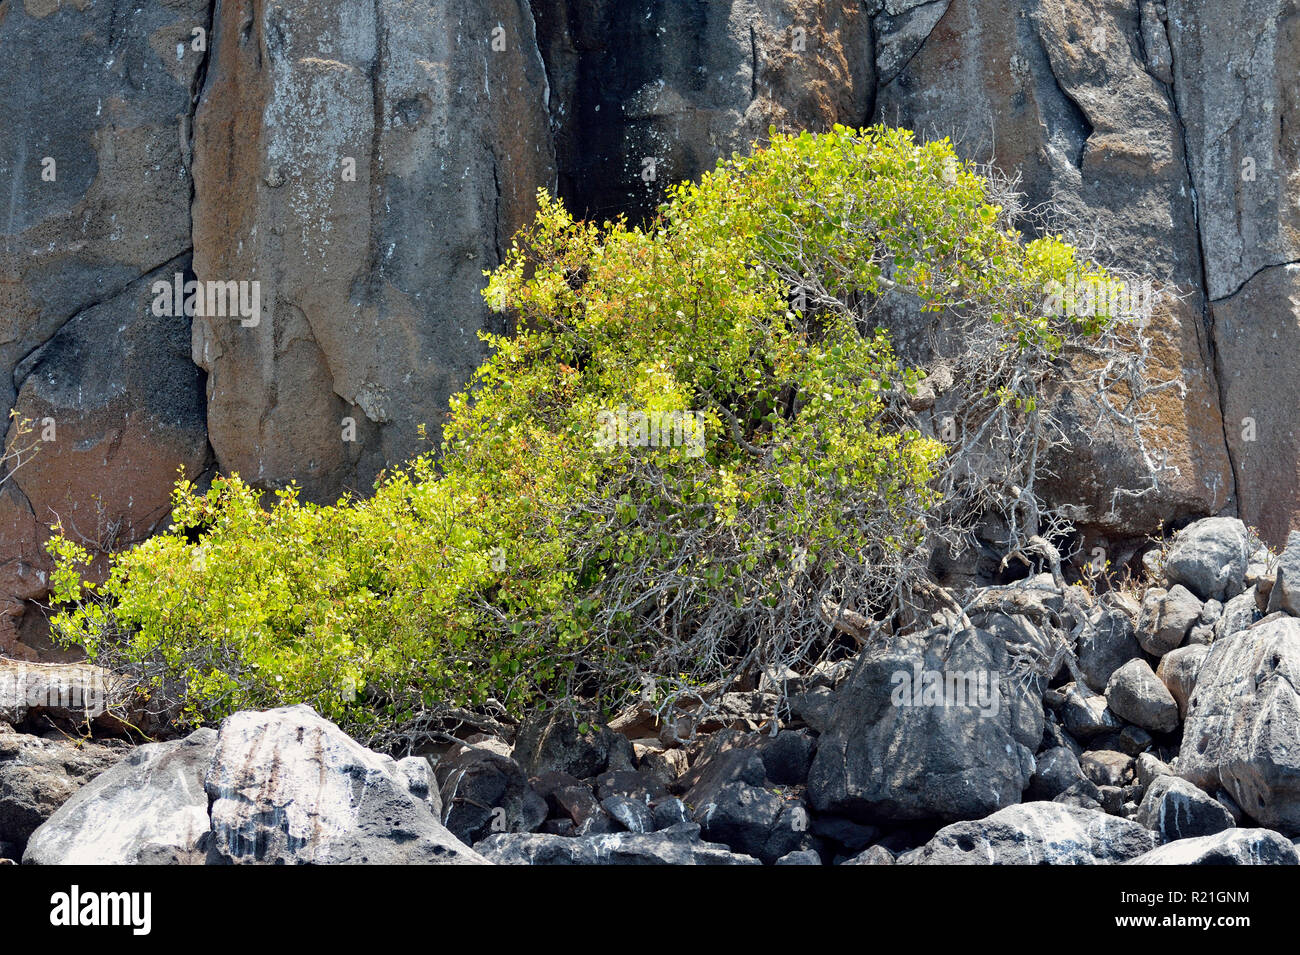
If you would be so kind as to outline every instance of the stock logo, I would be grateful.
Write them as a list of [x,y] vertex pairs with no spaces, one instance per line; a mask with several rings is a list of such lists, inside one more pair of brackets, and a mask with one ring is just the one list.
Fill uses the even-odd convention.
[[151,287],[153,315],[157,317],[239,317],[241,326],[251,328],[260,324],[261,312],[261,290],[259,281],[185,281],[182,273],[176,273],[172,282],[156,280]]
[[1064,283],[1054,281],[1047,283],[1043,309],[1047,314],[1067,318],[1090,317],[1132,318],[1148,314],[1155,299],[1155,292],[1149,279],[1136,283],[1075,276]]
[[1000,699],[997,673],[985,670],[957,671],[942,671],[922,668],[918,662],[911,671],[899,670],[891,674],[891,682],[894,686],[890,702],[896,707],[970,707],[979,709],[981,718],[995,717],[999,711]]
[[616,446],[624,447],[684,448],[688,457],[698,457],[704,454],[705,416],[702,412],[677,410],[646,412],[622,406],[616,409],[599,411],[596,416],[596,447],[605,451]]
[[39,665],[20,664],[0,668],[0,698],[30,708],[58,708],[84,711],[96,715],[105,711],[114,700],[121,695],[121,687],[113,684],[105,673],[95,670],[88,670],[73,680],[53,678],[50,670]]
[[50,925],[57,927],[130,927],[134,936],[145,936],[151,933],[152,896],[150,892],[82,892],[75,883],[68,892],[56,892],[51,897]]

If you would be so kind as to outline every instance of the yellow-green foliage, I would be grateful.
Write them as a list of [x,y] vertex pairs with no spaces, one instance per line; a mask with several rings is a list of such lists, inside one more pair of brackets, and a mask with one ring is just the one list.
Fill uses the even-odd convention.
[[[872,295],[887,282],[915,291],[929,309],[991,302],[994,320],[1015,325],[1021,346],[1055,348],[1064,319],[1040,314],[1045,284],[1071,281],[1080,268],[1070,247],[1055,237],[1031,242],[1000,227],[983,179],[955,158],[949,143],[916,144],[906,131],[837,129],[825,135],[774,136],[770,145],[673,191],[657,220],[642,228],[577,222],[543,191],[536,220],[521,233],[483,292],[489,305],[516,318],[514,337],[486,336],[491,356],[453,403],[441,450],[384,479],[371,498],[318,507],[283,489],[272,502],[234,475],[203,491],[178,483],[170,530],[116,557],[108,581],[96,586],[81,577],[86,554],[68,539],[56,538],[55,598],[71,608],[56,620],[57,632],[103,658],[139,667],[177,693],[189,721],[209,720],[241,708],[305,701],[361,735],[379,733],[444,704],[475,706],[494,696],[514,711],[579,694],[593,704],[614,702],[638,673],[704,682],[744,657],[747,631],[739,625],[729,657],[703,660],[695,650],[673,655],[662,620],[633,606],[638,588],[673,602],[676,621],[715,620],[720,603],[744,619],[749,607],[794,599],[789,564],[799,550],[801,578],[815,588],[866,547],[915,547],[944,447],[916,432],[883,426],[881,395],[914,387],[919,376],[896,362],[887,335],[830,312],[792,309],[788,275],[816,275],[832,293]],[[595,439],[599,414],[619,409],[701,412],[703,455],[684,447],[606,447]],[[631,594],[626,610],[610,601]]]

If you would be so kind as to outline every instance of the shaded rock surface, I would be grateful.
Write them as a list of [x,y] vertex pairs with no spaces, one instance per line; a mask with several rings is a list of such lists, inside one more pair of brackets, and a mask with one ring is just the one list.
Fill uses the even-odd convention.
[[1185,718],[1189,700],[1195,687],[1200,668],[1209,652],[1209,647],[1205,645],[1189,645],[1174,650],[1162,657],[1156,671],[1156,675],[1164,685],[1177,705],[1179,718]]
[[1173,731],[1179,724],[1179,709],[1174,697],[1145,660],[1136,659],[1127,663],[1112,674],[1106,689],[1107,706],[1118,716],[1144,729],[1164,733]]
[[1080,668],[1090,688],[1098,692],[1104,692],[1111,675],[1124,664],[1140,655],[1142,651],[1135,637],[1135,620],[1139,608],[1122,606],[1116,601],[1100,604],[1089,617],[1086,627],[1079,638],[1077,648]]
[[623,736],[604,727],[593,728],[583,733],[577,723],[569,719],[544,717],[530,720],[520,729],[513,751],[513,757],[530,776],[551,772],[562,772],[579,779],[589,778],[609,770],[632,769],[635,758],[631,743]]
[[1085,693],[1076,684],[1067,684],[1063,689],[1063,698],[1058,711],[1065,729],[1078,740],[1086,741],[1122,730],[1123,723],[1108,706],[1106,697],[1098,693]]
[[123,747],[88,743],[78,744],[61,738],[49,739],[15,732],[6,725],[0,725],[0,842],[12,847],[15,858],[20,857],[32,833],[85,784],[112,766],[128,753]]
[[870,17],[858,1],[838,0],[813,5],[797,0],[745,0],[724,4],[662,4],[649,16],[632,4],[592,4],[580,0],[533,2],[542,54],[553,82],[551,104],[562,193],[581,212],[599,221],[623,211],[638,217],[652,212],[672,182],[696,177],[723,157],[767,136],[770,125],[825,130],[835,123],[860,124],[870,115],[876,85]]
[[534,791],[522,770],[514,760],[499,754],[477,749],[467,749],[462,753],[438,763],[437,777],[441,784],[439,801],[444,810],[442,821],[457,838],[471,846],[490,832],[535,831],[547,816],[546,800]]
[[190,270],[192,173],[187,141],[196,85],[205,56],[188,48],[192,30],[209,28],[210,4],[204,0],[143,4],[111,0],[91,4],[5,3],[0,26],[0,178],[8,185],[0,225],[0,405],[32,420],[36,430],[21,439],[13,422],[6,426],[5,450],[17,456],[3,466],[13,474],[0,500],[0,606],[0,653],[13,652],[24,601],[45,595],[49,563],[42,546],[55,515],[94,549],[142,541],[165,518],[178,468],[196,478],[208,459],[200,372],[188,358],[189,320],[151,316],[150,278]]
[[1026,800],[1051,800],[1085,779],[1079,759],[1068,747],[1058,746],[1041,752],[1036,758],[1036,770],[1025,792]]
[[[836,708],[827,732],[820,740],[809,778],[809,796],[814,810],[850,814],[869,819],[976,818],[1018,801],[1033,772],[1033,753],[1043,734],[1042,702],[1032,686],[1007,679],[1009,660],[1005,643],[986,631],[968,630],[954,635],[942,631],[899,638],[892,647],[864,651],[849,681],[836,693]],[[991,693],[986,701],[977,700],[973,679],[961,705],[932,705],[923,698],[926,672],[948,679],[983,674]],[[906,686],[912,689],[908,705],[897,705],[897,692]]]
[[719,787],[707,802],[696,802],[694,817],[699,824],[705,838],[728,845],[735,851],[758,858],[762,862],[770,864],[792,852],[810,849],[809,816],[803,802],[763,787],[735,782]]

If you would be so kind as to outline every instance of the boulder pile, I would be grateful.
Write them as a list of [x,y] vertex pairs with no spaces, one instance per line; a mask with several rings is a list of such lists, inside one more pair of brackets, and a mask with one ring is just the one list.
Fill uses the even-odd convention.
[[[966,613],[868,647],[852,660],[726,695],[708,724],[686,738],[645,711],[631,711],[603,726],[580,726],[559,717],[534,718],[500,736],[476,735],[400,761],[366,749],[305,706],[238,714],[182,739],[141,745],[61,742],[0,726],[0,852],[30,862],[565,864],[1300,864],[1300,533],[1275,557],[1235,519],[1210,518],[1188,526],[1146,564],[1154,577],[1144,592],[1091,593],[1043,574],[969,594]],[[769,722],[781,689],[787,700],[779,726]]]

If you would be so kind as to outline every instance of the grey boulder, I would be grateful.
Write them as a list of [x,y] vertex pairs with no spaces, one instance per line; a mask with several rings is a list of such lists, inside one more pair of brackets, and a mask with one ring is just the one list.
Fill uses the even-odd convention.
[[1083,809],[1092,810],[1104,810],[1104,796],[1100,788],[1089,779],[1085,778],[1067,788],[1052,800],[1052,802]]
[[547,801],[531,787],[520,766],[511,758],[484,749],[468,748],[441,761],[436,774],[440,784],[440,802],[443,808],[442,823],[460,840],[471,845],[492,832],[535,831],[547,817]]
[[1078,740],[1087,741],[1123,730],[1124,724],[1109,707],[1105,696],[1082,691],[1076,684],[1068,684],[1060,689],[1063,699],[1058,714],[1069,735]]
[[261,712],[239,712],[223,721],[219,730],[200,729],[183,740],[142,745],[78,791],[32,835],[23,861],[39,864],[400,863],[481,863],[485,861],[446,830],[430,809],[429,776],[416,765],[370,751],[304,705]]
[[1294,846],[1287,838],[1274,831],[1259,828],[1226,830],[1217,834],[1178,840],[1159,847],[1125,863],[1135,865],[1297,865],[1300,861]]
[[[1045,731],[1040,688],[1012,679],[1006,643],[987,631],[969,629],[953,634],[941,628],[898,638],[891,646],[865,650],[849,680],[838,690],[828,732],[821,737],[808,779],[808,798],[814,811],[840,814],[869,821],[887,820],[980,818],[1019,800],[1034,771],[1033,754]],[[983,704],[974,685],[982,679],[986,692]],[[939,692],[939,685],[965,688],[954,693]]]
[[552,771],[532,780],[535,789],[546,801],[551,817],[549,823],[561,824],[563,832],[579,836],[601,834],[616,831],[616,823],[603,808],[590,786],[565,773]]
[[1097,810],[1080,808],[1057,802],[1034,802],[1006,808],[984,819],[955,823],[942,829],[926,844],[899,857],[898,863],[929,865],[1028,865],[1051,864],[1078,865],[1111,864],[1134,858],[1154,848],[1156,842],[1154,834],[1138,823],[1112,816]]
[[1160,588],[1152,588],[1146,592],[1137,626],[1137,639],[1143,650],[1154,656],[1161,656],[1183,643],[1193,625],[1199,621],[1203,603],[1179,583],[1166,591]]
[[699,827],[689,822],[653,833],[637,834],[629,832],[573,837],[528,833],[503,833],[489,836],[478,847],[488,861],[500,865],[758,865],[758,859],[733,853],[726,847],[701,841]]
[[1211,835],[1233,827],[1233,818],[1225,808],[1211,796],[1189,782],[1176,776],[1160,776],[1148,787],[1134,820],[1158,833],[1162,842]]
[[1121,787],[1131,783],[1135,774],[1133,758],[1125,753],[1113,750],[1092,750],[1084,753],[1080,760],[1080,765],[1085,776],[1098,787]]
[[848,865],[895,865],[895,854],[883,845],[875,845],[846,860],[841,864]]
[[1078,638],[1077,653],[1080,669],[1089,686],[1099,692],[1104,691],[1112,674],[1127,662],[1141,655],[1141,648],[1135,636],[1134,620],[1138,607],[1127,608],[1112,601],[1099,604],[1088,617],[1086,626]]
[[822,865],[822,859],[815,850],[809,849],[804,849],[791,852],[776,861],[775,865],[799,865],[804,866],[811,865],[815,866]]
[[1216,599],[1222,601],[1240,594],[1243,589],[1250,553],[1246,526],[1238,518],[1210,517],[1196,522],[1183,529],[1174,539],[1165,564],[1166,579],[1172,584],[1181,584],[1202,600]]
[[203,782],[217,745],[217,732],[204,727],[182,740],[143,745],[79,790],[33,833],[23,858],[25,864],[61,865],[203,864],[209,833],[208,799]]
[[612,770],[628,770],[635,766],[635,758],[631,742],[624,736],[606,727],[592,728],[579,733],[580,726],[573,719],[557,714],[528,720],[520,729],[512,756],[530,777],[554,771],[566,773],[578,779],[584,779]]
[[49,739],[16,732],[6,725],[0,723],[0,842],[12,845],[15,858],[20,857],[32,833],[81,787],[124,757],[129,752],[126,748],[87,742],[79,745],[60,739]]
[[1141,753],[1136,757],[1135,768],[1138,782],[1144,789],[1149,786],[1158,778],[1163,775],[1173,775],[1174,771],[1167,764],[1152,753]]
[[1175,649],[1161,658],[1156,671],[1156,675],[1168,691],[1177,705],[1179,718],[1185,720],[1189,700],[1195,688],[1196,682],[1201,666],[1209,652],[1209,646],[1201,644],[1194,644]]
[[1213,645],[1201,666],[1189,704],[1177,766],[1179,774],[1209,793],[1222,787],[1248,816],[1269,827],[1291,834],[1300,833],[1300,661],[1300,619],[1281,617],[1260,623]]
[[411,790],[394,760],[365,748],[304,704],[262,712],[239,712],[223,720],[204,787],[211,808],[211,850],[220,860],[238,863],[472,864],[484,861],[448,831]]
[[806,777],[812,755],[811,740],[799,734],[783,732],[772,738],[725,730],[714,735],[684,779],[692,784],[682,799],[693,811],[693,818],[700,826],[704,840],[728,845],[733,851],[755,857],[769,865],[790,853],[814,848],[816,841],[810,833],[810,817],[804,802],[791,787]]
[[800,800],[786,798],[772,790],[739,782],[733,782],[720,787],[708,803],[693,803],[689,794],[686,802],[695,805],[694,819],[700,824],[702,835],[706,840],[724,844],[739,853],[756,857],[766,864],[772,864],[789,853],[810,848],[809,814]]
[[654,831],[658,828],[655,823],[653,811],[648,803],[625,795],[610,795],[601,800],[601,806],[609,816],[627,831],[634,833],[642,834]]
[[1133,659],[1113,673],[1105,690],[1108,707],[1119,717],[1149,731],[1164,733],[1173,731],[1179,725],[1179,708],[1173,696],[1144,659]]
[[1025,794],[1026,798],[1032,800],[1052,800],[1085,778],[1079,760],[1069,748],[1062,746],[1056,746],[1041,752],[1036,758],[1036,769]]

